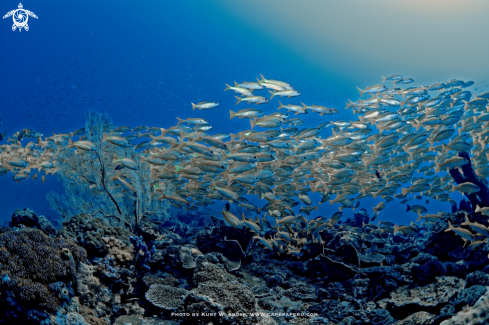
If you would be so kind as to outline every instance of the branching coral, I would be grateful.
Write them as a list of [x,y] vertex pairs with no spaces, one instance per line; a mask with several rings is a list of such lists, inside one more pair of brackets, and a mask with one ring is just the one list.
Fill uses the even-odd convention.
[[134,246],[136,254],[134,258],[136,264],[136,268],[141,269],[149,270],[150,268],[148,264],[149,261],[152,255],[156,254],[156,250],[154,244],[152,248],[149,252],[146,245],[143,241],[143,240],[142,236],[138,237],[130,237],[131,242]]

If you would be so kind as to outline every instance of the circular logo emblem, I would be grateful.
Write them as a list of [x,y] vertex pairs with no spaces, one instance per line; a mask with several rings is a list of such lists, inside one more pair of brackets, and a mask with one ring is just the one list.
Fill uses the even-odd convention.
[[14,15],[13,14],[13,19],[16,26],[21,28],[25,26],[26,25],[28,20],[28,16],[25,10],[21,9],[17,9]]

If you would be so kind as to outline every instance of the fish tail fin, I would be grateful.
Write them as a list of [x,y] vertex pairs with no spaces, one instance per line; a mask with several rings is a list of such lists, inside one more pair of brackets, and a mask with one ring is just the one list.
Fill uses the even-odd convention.
[[[226,91],[231,89],[231,86],[227,84],[225,84],[226,86],[227,87],[223,90]],[[236,82],[235,83],[236,85]]]
[[362,97],[364,92],[365,91],[361,90],[358,86],[357,88],[360,92],[360,97]]
[[399,225],[398,227],[395,223],[394,225],[394,233],[395,235],[398,231],[399,233]]
[[414,120],[412,122],[414,125],[416,129],[417,132],[421,126],[421,123],[423,122]]
[[468,218],[466,214],[465,217],[465,222],[461,223],[461,225],[469,225],[470,223],[469,219]]
[[367,118],[367,119],[370,123],[372,125],[376,124],[375,123],[375,118],[369,117],[371,118]]
[[446,146],[443,142],[442,144],[442,151],[444,152],[449,150],[447,146],[447,144]]
[[408,204],[407,203],[407,208],[406,212],[407,212],[411,210],[411,206]]
[[[179,136],[177,136],[177,138],[179,142],[180,144],[181,142],[181,146],[184,142],[183,139]],[[186,137],[184,135],[180,135],[184,138]]]
[[439,173],[439,172],[441,168],[441,164],[440,164],[435,161],[434,160],[435,166],[436,164],[435,171],[436,174]]
[[196,106],[194,103],[191,103],[192,107],[192,110],[195,110]]
[[454,192],[456,189],[456,187],[453,183],[451,188],[452,192]]
[[68,139],[68,148],[73,147],[73,143],[74,143],[72,139],[70,139],[72,138]]
[[237,97],[237,101],[236,105],[238,105],[242,100],[242,98],[235,96],[236,99]]
[[281,102],[279,101],[278,101],[280,105],[277,109],[278,110],[282,108],[283,106]]
[[236,113],[234,111],[230,110],[229,109],[230,115],[230,120],[234,118],[236,115]]
[[239,136],[237,134],[230,134],[231,141],[233,141]]
[[475,211],[477,213],[481,211],[481,209],[479,205],[477,203]]
[[419,222],[422,218],[422,216],[420,212],[418,210],[418,216],[419,216],[416,221],[417,222]]
[[256,124],[256,120],[254,119],[250,119],[251,130],[252,129],[254,128]]
[[37,143],[39,147],[42,147],[43,146],[43,142],[40,136],[37,138]]
[[302,104],[304,108],[307,108],[307,105],[302,102],[301,101],[301,106]]
[[177,117],[176,118],[179,122],[178,121],[177,125],[181,124],[184,120]]
[[103,137],[102,141],[104,142],[108,140],[107,134],[105,133],[103,133]]
[[266,80],[262,74],[260,72],[260,75],[262,79],[259,81],[264,82],[266,81]]
[[273,97],[275,96],[275,93],[270,90],[269,91],[271,94],[270,100],[274,98]]
[[385,82],[387,78],[387,77],[382,76],[382,80],[383,78],[382,82]]
[[[427,139],[430,144],[431,147],[433,147],[435,140],[434,136],[433,138],[429,138]],[[434,149],[430,148],[430,151]]]
[[454,228],[453,227],[450,221],[448,219],[448,228],[444,230],[446,232],[450,231]]
[[236,88],[237,87],[239,86],[237,82],[235,81],[233,81]]

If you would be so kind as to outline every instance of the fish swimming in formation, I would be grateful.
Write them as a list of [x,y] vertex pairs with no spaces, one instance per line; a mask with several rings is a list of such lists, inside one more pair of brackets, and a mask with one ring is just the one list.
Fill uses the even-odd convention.
[[[246,109],[229,112],[231,118],[249,118],[251,128],[230,134],[208,134],[213,122],[197,117],[179,119],[177,124],[168,128],[139,126],[132,129],[128,126],[106,128],[103,132],[102,144],[134,152],[130,155],[108,157],[112,168],[120,173],[111,179],[127,194],[134,196],[135,188],[130,179],[122,175],[148,167],[151,174],[151,187],[165,183],[176,189],[174,194],[162,194],[160,199],[165,200],[177,208],[191,208],[209,205],[216,201],[223,201],[262,216],[258,221],[248,217],[239,219],[224,208],[222,213],[228,224],[237,227],[246,227],[257,234],[270,220],[263,221],[263,215],[276,220],[276,227],[284,231],[303,222],[301,214],[310,215],[315,209],[308,194],[312,191],[321,193],[321,203],[339,204],[339,210],[359,208],[361,198],[382,198],[373,211],[382,215],[385,206],[397,199],[406,204],[413,197],[450,202],[449,192],[458,191],[468,194],[480,191],[475,183],[456,184],[448,172],[453,169],[463,168],[470,162],[457,154],[464,150],[471,158],[471,165],[477,174],[489,176],[488,147],[487,149],[489,114],[487,110],[489,95],[477,94],[465,89],[471,85],[457,79],[443,83],[409,88],[389,88],[383,84],[367,87],[359,94],[371,93],[371,98],[348,103],[347,108],[352,108],[357,118],[347,121],[332,118],[304,128],[292,127],[305,123],[289,115],[314,113],[320,116],[337,114],[338,110],[318,105],[295,105],[279,101],[279,111],[265,116],[265,109]],[[13,173],[15,181],[22,181],[34,170],[54,174],[60,171],[60,162],[55,158],[58,152],[71,149],[79,155],[100,155],[101,151],[83,127],[69,134],[56,134],[46,137],[28,128],[14,134],[7,144],[1,144],[0,174]],[[245,82],[226,87],[244,97],[236,97],[238,101],[265,105],[276,96],[289,97],[300,96],[300,92],[287,83],[279,80],[266,79],[262,76],[255,82]],[[424,205],[408,205],[406,209],[419,215],[418,221],[439,222],[437,215],[428,215]],[[270,244],[273,249],[295,252],[303,245],[298,243],[287,248],[281,244],[284,239],[264,239],[258,235],[262,243]],[[411,225],[397,227],[384,225],[394,232],[402,232],[409,235],[419,234],[419,229]],[[410,84],[413,80],[395,74],[382,79],[392,81],[397,86]],[[314,229],[323,229],[338,222],[341,215],[336,214],[327,222],[314,222]],[[192,109],[211,109],[218,106],[218,102],[200,102],[192,105]],[[262,209],[244,197],[254,196],[268,201]],[[488,207],[478,207],[476,211],[485,214]],[[300,204],[300,214],[295,214],[292,208]],[[268,89],[272,94],[270,100],[263,96]],[[38,142],[25,143],[30,136]]]

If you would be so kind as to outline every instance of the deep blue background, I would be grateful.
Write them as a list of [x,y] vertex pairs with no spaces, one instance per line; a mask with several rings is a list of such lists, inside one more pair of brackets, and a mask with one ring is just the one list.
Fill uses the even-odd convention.
[[[38,15],[39,19],[29,18],[30,31],[11,32],[12,18],[0,20],[0,105],[1,131],[7,130],[11,134],[27,127],[47,135],[69,132],[84,126],[84,115],[88,108],[109,113],[115,124],[132,126],[145,125],[167,128],[177,123],[176,117],[204,117],[215,127],[209,133],[234,133],[249,128],[249,120],[229,119],[229,109],[246,109],[246,104],[235,105],[234,94],[230,91],[224,93],[225,83],[252,81],[262,72],[266,78],[288,81],[303,95],[286,101],[295,104],[302,102],[339,108],[340,114],[333,119],[352,119],[351,110],[344,111],[346,99],[356,100],[358,96],[357,85],[377,84],[384,71],[360,80],[348,80],[335,70],[321,69],[288,47],[238,19],[221,6],[219,1],[122,1],[86,1],[82,2],[62,1],[23,1],[24,7]],[[45,198],[48,189],[62,190],[60,183],[53,176],[43,185],[40,179],[14,183],[10,174],[0,178],[0,223],[9,219],[15,208],[31,207],[39,214],[55,216],[55,212],[50,210]],[[416,217],[404,212],[406,208],[398,205],[395,200],[381,214],[381,219],[406,224]],[[209,111],[192,111],[190,102],[217,101],[221,106]],[[332,118],[309,113],[304,119],[308,125],[317,125]],[[17,1],[0,1],[0,15],[18,7]],[[331,215],[340,206],[327,204],[314,214]],[[279,105],[275,99],[271,104],[258,106],[268,113],[274,112]],[[449,209],[449,204],[430,203],[430,212]],[[365,200],[364,206],[369,210],[381,200]],[[324,52],[324,57],[334,67],[336,58]]]

